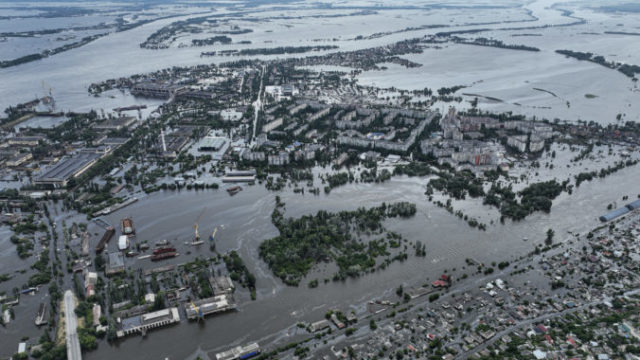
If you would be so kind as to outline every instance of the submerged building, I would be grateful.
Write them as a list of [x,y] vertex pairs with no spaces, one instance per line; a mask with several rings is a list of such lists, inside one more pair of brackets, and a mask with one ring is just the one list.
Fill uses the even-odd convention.
[[177,307],[174,307],[165,309],[123,319],[117,319],[121,329],[117,332],[117,336],[121,337],[140,332],[144,334],[147,331],[156,328],[169,325],[180,321],[180,315]]

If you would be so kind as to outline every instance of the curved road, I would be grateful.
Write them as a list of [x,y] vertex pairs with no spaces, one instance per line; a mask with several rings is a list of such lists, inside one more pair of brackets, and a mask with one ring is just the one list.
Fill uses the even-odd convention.
[[75,306],[73,294],[71,290],[67,290],[64,295],[65,309],[65,316],[67,355],[68,360],[82,360],[80,345],[77,330],[77,318],[74,310]]

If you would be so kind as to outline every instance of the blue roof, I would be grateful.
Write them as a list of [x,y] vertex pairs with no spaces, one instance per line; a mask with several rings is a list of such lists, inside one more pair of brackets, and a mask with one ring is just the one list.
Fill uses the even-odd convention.
[[634,210],[640,208],[640,200],[636,200],[631,203],[626,205],[627,208],[631,210]]
[[630,211],[627,207],[623,207],[612,211],[604,215],[600,216],[600,220],[603,222],[609,221],[627,213]]

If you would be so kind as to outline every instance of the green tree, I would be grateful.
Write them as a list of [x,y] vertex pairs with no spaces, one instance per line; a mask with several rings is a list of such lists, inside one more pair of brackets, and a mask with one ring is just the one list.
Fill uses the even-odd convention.
[[545,245],[550,246],[553,242],[553,240],[555,233],[553,229],[549,228],[546,233]]

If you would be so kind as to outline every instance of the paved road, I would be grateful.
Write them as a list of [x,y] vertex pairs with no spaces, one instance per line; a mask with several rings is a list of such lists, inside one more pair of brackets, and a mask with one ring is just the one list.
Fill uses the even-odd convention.
[[82,360],[80,345],[77,330],[77,318],[74,309],[75,307],[73,293],[69,290],[67,290],[64,295],[65,309],[66,340],[67,348],[67,356],[68,360]]

